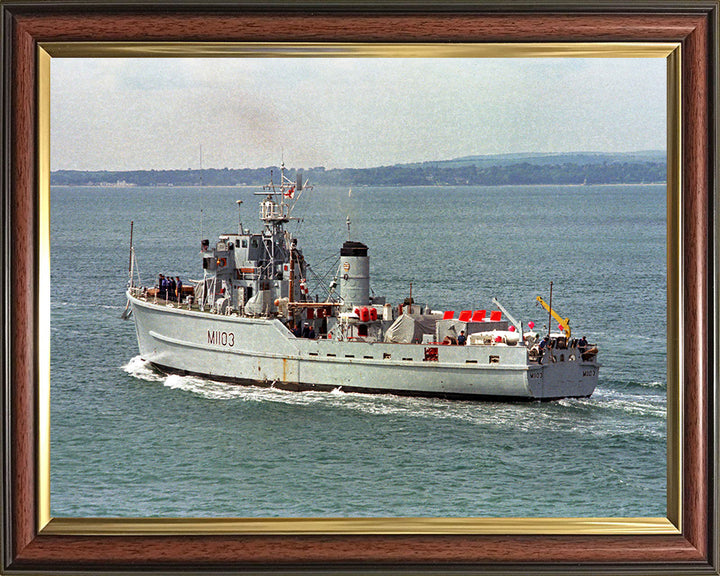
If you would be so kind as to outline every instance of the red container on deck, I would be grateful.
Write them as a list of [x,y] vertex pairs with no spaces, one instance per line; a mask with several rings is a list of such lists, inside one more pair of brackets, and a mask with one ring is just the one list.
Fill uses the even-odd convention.
[[480,322],[485,320],[486,314],[486,310],[479,310],[474,312],[472,319],[473,322]]
[[471,319],[472,315],[472,311],[468,310],[466,310],[460,312],[459,319],[460,322],[469,322]]

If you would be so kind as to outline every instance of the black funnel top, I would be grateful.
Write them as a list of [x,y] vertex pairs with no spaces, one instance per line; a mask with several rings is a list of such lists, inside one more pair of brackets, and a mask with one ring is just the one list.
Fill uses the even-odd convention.
[[341,256],[352,256],[367,257],[368,247],[362,243],[353,241],[345,241],[341,249]]

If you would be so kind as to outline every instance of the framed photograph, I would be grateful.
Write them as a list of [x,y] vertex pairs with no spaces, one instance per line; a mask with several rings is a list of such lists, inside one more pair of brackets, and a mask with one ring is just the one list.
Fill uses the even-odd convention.
[[[668,2],[658,7],[564,3],[415,6],[322,4],[21,2],[2,3],[4,266],[3,570],[14,573],[66,571],[246,572],[591,573],[718,573],[716,224],[717,2]],[[369,241],[374,267],[389,276],[414,242],[379,240],[386,229],[452,248],[442,260],[477,282],[462,255],[463,237],[473,238],[468,224],[489,213],[499,259],[485,266],[514,280],[527,271],[524,298],[558,276],[586,293],[573,306],[577,325],[591,333],[596,317],[614,316],[602,336],[622,347],[606,368],[617,385],[593,398],[473,409],[449,400],[357,399],[341,385],[334,393],[279,392],[268,375],[266,391],[200,382],[191,375],[159,376],[134,352],[135,325],[122,322],[125,277],[109,278],[121,260],[131,276],[141,266],[151,288],[159,271],[190,278],[194,272],[175,254],[200,239],[239,225],[238,249],[245,230],[256,226],[255,176],[231,168],[267,164],[267,151],[279,155],[271,179],[287,166],[305,166],[306,176],[326,181],[327,195],[307,198],[309,210],[301,220],[309,263],[353,240]],[[410,307],[431,294],[428,306],[464,307],[472,290],[508,300],[514,288],[468,288],[459,281],[421,293],[442,264],[432,255],[426,265],[379,285]],[[518,155],[514,148],[454,148],[443,143],[533,133],[524,143],[550,155]],[[521,317],[570,339],[568,320],[551,312],[520,309]],[[581,135],[583,120],[612,113],[628,133]],[[547,243],[568,249],[568,271],[542,270]],[[426,213],[451,213],[476,185],[485,187],[469,202],[477,211],[444,221]],[[592,195],[596,217],[589,229],[567,205]],[[238,94],[232,111],[209,92],[218,77],[229,99]],[[634,186],[632,207],[619,204],[613,183]],[[573,155],[547,141],[553,130],[576,143]],[[605,282],[572,282],[583,274],[616,277],[614,290]],[[142,162],[165,145],[167,169]],[[537,100],[550,83],[565,107]],[[482,484],[478,470],[519,486],[496,490],[497,480]],[[616,248],[592,249],[612,226]],[[104,374],[109,362],[127,377],[119,386]],[[496,104],[499,96],[515,99],[515,119]],[[576,305],[591,300],[595,308],[584,326]],[[615,154],[587,159],[598,140]],[[527,198],[507,200],[509,185],[522,185]],[[419,111],[417,125],[406,120],[399,104]],[[524,179],[531,173],[545,178],[532,191]],[[307,183],[293,173],[290,197]],[[478,165],[479,154],[495,154],[487,170]],[[497,91],[490,77],[518,83]],[[192,118],[179,132],[168,129],[181,117]],[[523,253],[531,260],[514,268],[508,262]],[[82,306],[83,292],[104,310]],[[541,453],[546,465],[522,467]],[[233,114],[250,122],[232,131]],[[139,186],[132,165],[147,170]],[[586,163],[580,182],[572,166]],[[412,181],[413,194],[394,186]],[[96,154],[105,141],[114,154]],[[525,236],[512,231],[517,216]],[[518,205],[534,208],[520,219]],[[593,411],[593,401],[613,416]]]

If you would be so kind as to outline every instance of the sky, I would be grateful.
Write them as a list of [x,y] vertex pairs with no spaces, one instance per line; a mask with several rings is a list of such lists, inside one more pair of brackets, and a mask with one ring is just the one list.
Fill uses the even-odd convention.
[[51,62],[51,169],[100,170],[197,169],[259,167],[277,165],[283,160],[289,167],[368,167],[500,153],[618,152],[666,149],[666,61],[659,58],[265,58],[53,58]]

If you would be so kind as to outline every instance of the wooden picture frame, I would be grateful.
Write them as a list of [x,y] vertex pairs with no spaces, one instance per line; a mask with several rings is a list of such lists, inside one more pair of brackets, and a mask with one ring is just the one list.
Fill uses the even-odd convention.
[[[1,3],[2,28],[3,356],[3,570],[13,574],[62,571],[227,572],[535,573],[667,573],[718,574],[717,403],[717,266],[716,259],[718,1],[683,1],[575,3],[570,2],[508,3],[382,4],[314,3],[172,2],[7,1]],[[271,43],[288,41],[287,30],[294,30],[293,42],[327,44],[509,43],[546,44],[604,43],[663,44],[675,46],[669,59],[678,83],[669,82],[668,101],[676,124],[669,139],[669,183],[677,181],[679,205],[668,220],[669,248],[669,269],[678,273],[677,295],[670,286],[669,348],[677,348],[668,371],[678,379],[677,417],[669,413],[669,461],[678,465],[677,474],[669,468],[669,511],[664,522],[617,520],[605,531],[580,520],[532,523],[518,519],[502,519],[482,525],[443,519],[401,523],[324,521],[319,523],[200,521],[154,522],[143,518],[132,523],[51,521],[42,480],[48,476],[47,461],[39,456],[48,448],[47,427],[42,423],[50,401],[42,383],[49,375],[49,357],[40,337],[49,316],[46,261],[49,239],[43,236],[47,200],[37,191],[49,186],[49,128],[42,110],[49,55],[43,46],[57,44],[70,51],[87,43],[122,43],[132,50],[134,43],[204,43],[222,51],[223,42]]]

